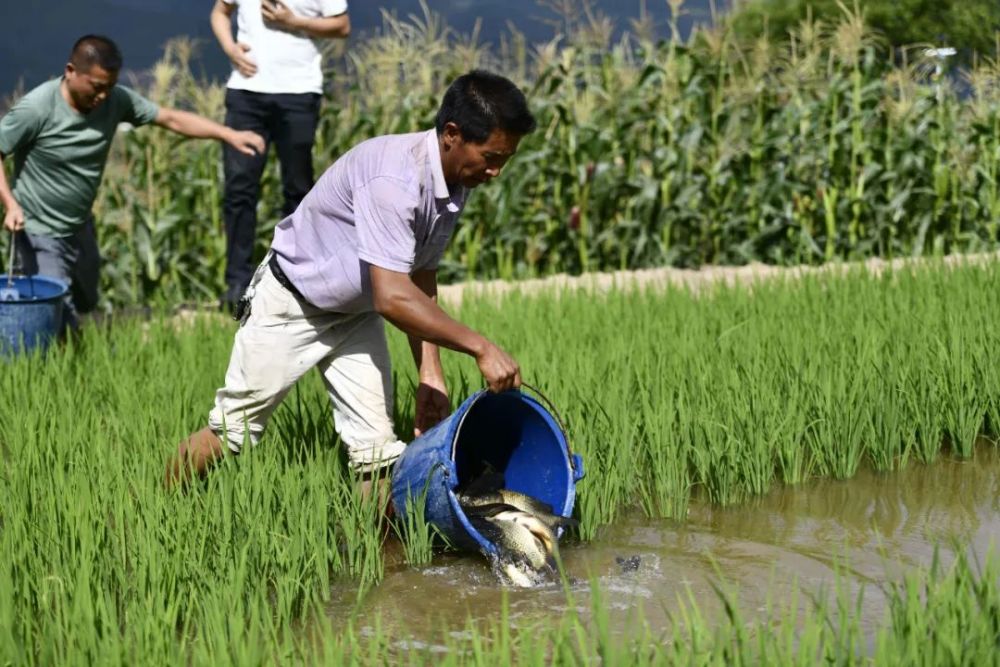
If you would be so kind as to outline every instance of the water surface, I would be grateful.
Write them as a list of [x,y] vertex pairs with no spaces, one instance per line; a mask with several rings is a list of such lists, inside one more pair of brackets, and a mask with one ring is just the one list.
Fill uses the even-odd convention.
[[[930,565],[937,547],[944,562],[950,562],[957,547],[982,560],[1000,532],[1000,456],[994,446],[982,445],[973,460],[959,461],[944,458],[930,466],[912,463],[902,472],[880,474],[864,470],[848,481],[815,480],[796,487],[783,487],[741,506],[722,508],[694,501],[685,521],[650,520],[637,511],[604,528],[591,543],[563,543],[562,554],[569,576],[577,581],[570,586],[572,601],[559,586],[507,590],[510,623],[516,627],[562,614],[570,604],[589,615],[591,581],[599,584],[614,633],[625,634],[635,626],[637,608],[654,630],[669,629],[669,614],[679,609],[679,599],[694,599],[709,616],[721,607],[713,585],[724,581],[738,593],[739,607],[747,615],[764,613],[769,599],[778,602],[790,598],[794,586],[813,596],[832,588],[838,572],[852,598],[863,587],[860,626],[870,639],[884,620],[885,599],[881,586],[911,569]],[[356,589],[350,585],[336,589],[328,612],[335,627],[353,615],[362,632],[371,631],[377,614],[383,631],[404,644],[431,645],[444,629],[461,633],[470,617],[490,624],[499,620],[504,593],[484,559],[476,554],[440,554],[429,566],[413,568],[404,564],[398,545],[387,544],[387,577],[358,603]]]

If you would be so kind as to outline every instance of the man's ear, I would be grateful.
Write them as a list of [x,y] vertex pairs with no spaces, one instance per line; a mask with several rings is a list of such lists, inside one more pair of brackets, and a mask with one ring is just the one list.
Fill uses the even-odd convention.
[[71,76],[76,73],[76,69],[72,62],[67,62],[64,71],[64,76]]
[[461,131],[456,123],[450,121],[445,124],[442,135],[443,139],[443,144],[446,151],[452,149],[462,141]]

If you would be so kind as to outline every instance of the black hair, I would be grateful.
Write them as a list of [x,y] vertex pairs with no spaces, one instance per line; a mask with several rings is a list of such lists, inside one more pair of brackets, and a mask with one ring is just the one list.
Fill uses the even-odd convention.
[[78,39],[72,49],[69,60],[76,70],[87,73],[95,64],[108,71],[120,71],[123,61],[121,52],[116,44],[110,39],[104,36],[88,34]]
[[524,94],[514,83],[502,76],[483,70],[473,70],[456,79],[448,88],[436,117],[436,128],[439,135],[449,121],[455,123],[458,127],[463,139],[472,143],[484,143],[496,128],[521,137],[535,130],[536,122],[528,107]]

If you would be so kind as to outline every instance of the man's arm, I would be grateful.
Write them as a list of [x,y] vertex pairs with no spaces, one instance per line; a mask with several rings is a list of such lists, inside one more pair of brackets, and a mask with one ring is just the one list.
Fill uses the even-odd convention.
[[211,138],[226,142],[244,154],[252,155],[264,152],[265,146],[263,138],[251,131],[241,131],[235,130],[193,113],[171,108],[160,108],[154,123],[159,126],[187,137],[198,138]]
[[[497,392],[520,386],[520,372],[516,361],[503,350],[482,335],[448,316],[427,293],[415,284],[408,274],[388,270],[372,265],[370,270],[375,310],[394,325],[410,336],[435,346],[442,346],[473,356],[490,389]],[[422,356],[424,350],[421,345],[421,369],[428,363]]]
[[279,0],[262,0],[261,8],[262,16],[266,22],[285,30],[301,32],[312,38],[347,38],[350,33],[350,21],[347,13],[329,17],[306,17],[297,15]]
[[23,210],[14,197],[4,166],[4,159],[20,150],[30,150],[44,124],[47,114],[38,103],[38,97],[29,93],[16,102],[0,119],[0,202],[4,209],[4,227],[11,232],[23,229],[25,220]]
[[[452,412],[438,346],[411,335],[408,339],[417,369],[419,378],[415,396],[416,402],[414,420],[414,435],[418,437],[447,417]],[[414,284],[433,301],[437,303],[437,269],[414,272],[411,277]]]
[[24,214],[22,209],[15,199],[10,188],[4,165],[5,154],[0,153],[0,203],[2,203],[5,210],[4,219],[4,227],[11,232],[23,229],[24,225]]
[[[411,335],[408,337],[411,350],[421,381],[441,382],[443,387],[443,372],[441,364],[439,347],[435,344]],[[411,274],[412,283],[437,304],[437,270],[423,270]]]
[[256,74],[257,70],[256,64],[247,55],[251,48],[249,45],[237,42],[233,39],[231,19],[235,6],[220,0],[216,0],[210,15],[210,24],[213,32],[220,46],[235,68],[245,77],[250,77]]

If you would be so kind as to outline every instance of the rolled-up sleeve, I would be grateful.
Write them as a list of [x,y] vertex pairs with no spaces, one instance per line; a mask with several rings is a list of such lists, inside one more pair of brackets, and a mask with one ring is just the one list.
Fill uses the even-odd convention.
[[378,267],[393,271],[409,273],[414,265],[416,246],[414,224],[419,194],[411,191],[406,182],[388,177],[377,177],[356,190],[354,201],[355,222],[358,239],[358,255],[360,259]]

